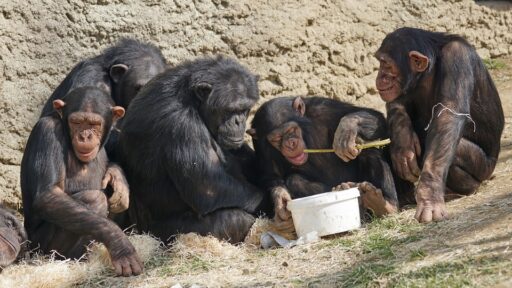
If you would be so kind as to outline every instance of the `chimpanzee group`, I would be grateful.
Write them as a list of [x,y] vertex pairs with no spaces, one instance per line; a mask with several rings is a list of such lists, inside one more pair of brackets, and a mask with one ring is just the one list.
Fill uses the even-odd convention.
[[[259,99],[258,77],[235,60],[222,56],[201,58],[169,67],[157,46],[126,38],[99,55],[78,63],[49,98],[27,142],[21,168],[21,185],[23,200],[24,228],[11,212],[0,207],[0,267],[13,262],[28,238],[30,248],[47,253],[54,251],[65,258],[80,258],[92,240],[102,242],[108,249],[116,275],[130,276],[141,273],[144,265],[122,229],[135,223],[138,231],[151,233],[164,241],[171,241],[176,234],[190,232],[213,236],[233,243],[242,242],[258,215],[273,215],[276,223],[290,223],[290,212],[286,209],[287,201],[336,189],[358,187],[361,193],[361,206],[379,216],[394,213],[404,204],[417,202],[417,221],[426,222],[447,218],[444,200],[473,193],[482,181],[490,178],[496,164],[504,122],[504,117],[498,93],[489,74],[474,48],[460,36],[411,28],[400,28],[386,36],[375,55],[380,64],[376,84],[380,96],[386,103],[387,117],[375,110],[321,97],[279,97],[266,102],[257,110],[248,133],[252,136],[254,151],[244,140],[249,112]],[[358,143],[391,138],[390,148],[360,150]],[[334,153],[309,154],[307,148],[334,148]]]

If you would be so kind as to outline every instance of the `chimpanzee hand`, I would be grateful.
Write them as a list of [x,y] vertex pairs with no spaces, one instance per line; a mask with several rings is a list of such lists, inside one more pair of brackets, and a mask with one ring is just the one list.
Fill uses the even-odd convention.
[[123,234],[121,238],[116,238],[114,243],[109,243],[112,245],[107,245],[115,272],[117,276],[122,276],[126,277],[134,275],[138,275],[142,273],[143,269],[143,264],[138,255],[135,249],[127,237]]
[[415,217],[419,222],[424,223],[428,223],[432,221],[432,220],[437,221],[443,220],[448,218],[448,213],[445,206],[444,197],[444,191],[442,186],[436,185],[426,184],[420,181],[416,189],[416,197],[417,207]]
[[355,117],[347,116],[341,119],[335,133],[333,143],[333,147],[337,156],[346,162],[353,160],[358,156],[361,151],[356,148],[356,141],[358,134],[358,121]]
[[286,221],[290,219],[291,217],[291,213],[287,208],[287,203],[292,200],[290,195],[286,188],[279,186],[280,187],[275,187],[272,191],[272,196],[274,204],[275,217],[275,221]]
[[417,181],[421,171],[420,170],[418,164],[418,158],[421,154],[421,146],[417,134],[409,128],[404,128],[397,131],[391,135],[391,143],[390,152],[393,166],[399,177],[413,183]]
[[102,188],[105,189],[109,185],[112,187],[113,193],[108,200],[109,206],[109,211],[113,213],[119,213],[124,211],[128,209],[129,203],[129,189],[127,181],[121,168],[117,165],[113,164],[109,164],[109,166],[102,181]]

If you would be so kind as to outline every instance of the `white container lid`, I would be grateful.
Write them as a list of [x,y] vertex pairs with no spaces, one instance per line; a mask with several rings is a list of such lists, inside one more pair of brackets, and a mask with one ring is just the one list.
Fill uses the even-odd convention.
[[312,206],[318,206],[343,201],[354,198],[359,197],[360,193],[357,187],[346,189],[347,190],[327,192],[292,200],[287,203],[287,208],[290,210],[295,209],[299,209]]

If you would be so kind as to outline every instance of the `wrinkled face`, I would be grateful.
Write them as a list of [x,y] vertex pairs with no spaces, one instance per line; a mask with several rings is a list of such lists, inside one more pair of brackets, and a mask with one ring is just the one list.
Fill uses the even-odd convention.
[[290,121],[273,130],[272,132],[267,135],[267,139],[272,146],[278,150],[285,158],[288,162],[296,166],[302,165],[306,163],[308,159],[308,154],[303,151],[306,147],[302,134],[302,130],[296,122]]
[[215,134],[217,143],[222,147],[226,149],[236,149],[242,146],[244,139],[245,132],[246,128],[246,122],[249,111],[249,108],[240,108],[240,109],[215,112],[218,124],[217,127],[210,128],[210,130],[216,130]]
[[376,86],[380,95],[381,99],[386,102],[390,102],[396,99],[401,93],[402,88],[401,85],[402,81],[402,77],[399,70],[397,65],[387,54],[383,53],[377,52],[375,56],[379,61],[380,64],[378,74],[376,80]]
[[74,112],[69,115],[68,122],[72,146],[76,157],[81,161],[86,163],[95,159],[100,149],[102,136],[104,132],[104,121],[101,115],[90,112]]

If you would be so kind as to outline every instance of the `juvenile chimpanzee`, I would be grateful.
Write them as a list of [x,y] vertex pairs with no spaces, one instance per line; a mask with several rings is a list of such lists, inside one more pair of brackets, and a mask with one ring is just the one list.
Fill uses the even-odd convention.
[[25,230],[23,226],[19,220],[14,216],[13,212],[6,208],[0,205],[0,270],[15,261],[18,255],[22,249],[23,243],[27,238]]
[[160,74],[145,86],[132,102],[128,110],[120,137],[121,158],[131,189],[130,217],[137,222],[137,227],[144,231],[149,231],[164,240],[178,233],[196,232],[202,235],[211,234],[218,238],[236,242],[242,241],[256,218],[252,216],[266,205],[264,193],[247,180],[247,169],[253,159],[253,152],[243,143],[247,116],[251,108],[259,98],[256,77],[234,60],[220,56],[216,58],[205,58],[183,63]]
[[[382,156],[382,151],[375,149],[368,149],[361,151],[356,148],[356,140],[369,141],[387,137],[386,123],[382,114],[374,110],[357,107],[347,103],[319,97],[304,98],[283,97],[273,99],[263,104],[256,113],[248,133],[252,135],[260,170],[261,184],[271,192],[274,201],[275,221],[284,221],[291,217],[285,206],[288,200],[329,191],[340,184],[342,189],[357,185],[362,193],[361,197],[363,206],[374,211],[377,216],[396,212],[398,208],[396,191],[390,167]],[[310,154],[303,151],[308,148],[327,148],[334,147],[339,157],[333,153]]]
[[391,142],[391,153],[394,169],[401,178],[411,182],[419,181],[415,191],[417,206],[416,219],[423,223],[447,218],[444,199],[447,194],[467,195],[474,192],[483,180],[489,179],[495,167],[500,148],[500,139],[504,124],[504,117],[498,93],[488,72],[475,50],[466,40],[459,36],[410,28],[400,28],[386,36],[375,55],[380,62],[380,68],[375,82],[381,97],[386,103]]
[[156,46],[133,39],[123,38],[114,46],[108,48],[100,55],[84,60],[77,64],[59,85],[44,105],[41,117],[49,115],[53,113],[53,101],[57,99],[61,99],[70,91],[78,87],[95,86],[100,88],[112,95],[116,105],[122,106],[126,109],[141,87],[147,83],[151,78],[164,71],[166,66],[166,62],[161,52]]
[[[56,113],[39,119],[32,131],[27,143],[21,165],[21,186],[26,229],[33,248],[38,247],[45,253],[55,250],[61,255],[71,258],[78,258],[86,251],[86,247],[92,239],[104,243],[110,254],[117,275],[128,276],[141,273],[142,265],[134,248],[120,228],[106,217],[109,211],[119,212],[127,208],[128,203],[123,200],[128,191],[127,183],[122,174],[116,173],[120,168],[110,166],[103,146],[115,121],[124,115],[124,108],[115,106],[109,94],[96,87],[80,87],[71,91],[64,97],[53,102]],[[113,194],[108,200],[104,189],[108,184],[113,188]]]

